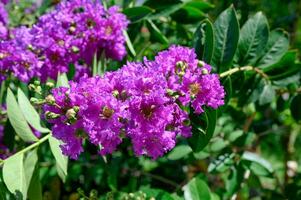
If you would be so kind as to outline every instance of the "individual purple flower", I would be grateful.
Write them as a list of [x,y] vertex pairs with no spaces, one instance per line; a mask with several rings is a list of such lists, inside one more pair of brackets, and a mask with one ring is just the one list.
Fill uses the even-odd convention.
[[83,150],[82,145],[83,136],[82,138],[82,124],[80,120],[77,120],[77,114],[79,111],[79,106],[80,102],[77,102],[78,99],[72,98],[69,97],[70,89],[63,87],[59,87],[61,88],[56,88],[52,90],[53,97],[51,94],[46,99],[47,103],[48,104],[44,106],[45,116],[48,121],[54,125],[52,129],[53,133],[53,136],[62,141],[63,143],[61,147],[63,154],[67,155],[76,160],[78,156]]
[[91,74],[91,68],[85,64],[80,64],[76,63],[75,65],[74,63],[75,73],[73,78],[73,82],[74,81],[76,82],[80,80],[80,78],[84,77],[85,75],[90,76],[91,76],[92,72]]

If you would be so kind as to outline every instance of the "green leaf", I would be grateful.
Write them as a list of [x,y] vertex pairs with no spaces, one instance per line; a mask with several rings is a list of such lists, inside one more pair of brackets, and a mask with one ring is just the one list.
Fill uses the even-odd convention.
[[46,133],[51,131],[50,130],[41,126],[41,122],[39,114],[37,112],[31,104],[29,100],[28,100],[26,96],[20,88],[18,88],[18,102],[22,112],[23,112],[23,114],[28,123],[36,130],[42,133]]
[[61,172],[65,175],[67,175],[68,158],[62,154],[62,152],[60,148],[60,141],[53,137],[50,137],[49,140],[50,147],[53,155],[54,155],[57,165],[56,164],[58,172],[58,173],[62,173]]
[[40,179],[39,178],[39,171],[36,167],[36,170],[35,170],[30,183],[28,190],[28,199],[31,200],[43,200],[42,188]]
[[163,44],[168,44],[168,40],[162,33],[159,29],[151,20],[147,20],[147,24],[148,28],[149,29],[151,34],[151,38],[155,41],[157,41]]
[[194,7],[202,11],[207,11],[215,7],[213,4],[203,1],[193,0],[192,1],[188,1],[185,5],[189,6]]
[[183,187],[184,192],[184,196],[185,200],[202,200],[200,199],[209,200],[211,199],[210,190],[207,185],[204,181],[197,177],[195,178],[193,178],[188,184]]
[[260,95],[259,100],[259,104],[262,105],[270,103],[275,99],[276,95],[275,89],[274,89],[272,85],[268,84],[269,85],[265,85],[261,94]]
[[31,129],[27,123],[25,118],[11,90],[8,88],[7,92],[7,96],[6,100],[7,104],[7,114],[11,124],[18,135],[23,140],[27,142],[30,142],[37,141],[37,139],[33,133]]
[[265,68],[270,66],[278,62],[283,56],[287,51],[289,47],[289,38],[288,33],[284,31],[281,29],[276,29],[271,32],[270,37],[268,41],[267,45],[261,58],[258,62],[256,66],[260,67],[261,68]]
[[293,98],[291,102],[290,107],[291,114],[294,119],[299,122],[300,120],[301,122],[301,111],[300,107],[301,103],[301,94],[299,94]]
[[133,56],[136,56],[136,53],[132,43],[129,37],[127,32],[124,30],[123,32],[124,38],[125,36],[127,46]]
[[146,6],[140,6],[138,7],[126,8],[123,12],[131,22],[132,23],[134,23],[140,21],[150,15],[153,11],[152,9]]
[[208,110],[203,113],[201,117],[196,116],[195,114],[191,114],[190,120],[191,118],[192,122],[192,130],[193,134],[191,138],[188,139],[189,144],[193,151],[195,152],[199,152],[205,148],[209,142],[213,135],[215,129],[217,116],[217,111],[215,110]]
[[25,177],[26,181],[26,185],[29,186],[30,183],[34,172],[35,170],[36,164],[38,160],[37,149],[32,150],[34,151],[29,152],[25,159],[24,164]]
[[168,155],[167,158],[170,160],[178,160],[186,156],[192,152],[192,149],[187,145],[180,145],[176,146]]
[[179,0],[148,0],[146,1],[145,1],[144,5],[153,8],[151,9],[155,9],[155,13],[148,17],[148,19],[152,20],[153,19],[157,19],[161,17],[166,17],[170,15],[178,10],[183,7],[183,3]]
[[230,168],[234,164],[234,160],[235,154],[233,153],[231,154],[227,153],[222,155],[221,155],[215,160],[209,164],[208,168],[208,172],[210,173],[214,173],[219,172],[219,173],[224,172]]
[[68,79],[66,73],[62,73],[64,74],[59,74],[57,78],[57,82],[56,87],[69,87]]
[[294,75],[298,74],[301,68],[301,66],[298,62],[297,64],[298,55],[298,51],[296,50],[290,50],[285,53],[285,54],[278,62],[263,69],[266,74],[268,75],[271,80],[280,80],[285,78],[289,78]]
[[3,166],[3,179],[9,191],[15,195],[16,199],[21,199],[26,200],[27,194],[27,187],[25,174],[24,170],[23,159],[24,155],[22,154],[19,154],[12,156],[5,160],[5,162]]
[[223,72],[229,69],[229,65],[230,65],[232,61],[237,48],[238,43],[239,39],[239,24],[237,19],[236,12],[233,6],[231,6],[218,16],[218,17],[214,24],[215,39],[215,43],[214,52],[212,59],[212,65],[216,67],[217,67],[219,72]]
[[193,49],[194,47],[196,53],[199,60],[202,60],[206,62],[207,63],[211,63],[211,60],[213,55],[214,41],[214,37],[213,26],[211,22],[207,19],[206,19],[201,22],[201,23],[194,34],[193,43]]
[[245,171],[241,165],[239,165],[231,168],[231,172],[227,178],[226,183],[226,191],[227,191],[225,195],[226,195],[227,199],[229,199],[238,191],[241,186],[241,184],[243,181],[244,177],[244,173]]
[[156,199],[169,200],[174,200],[174,199],[168,192],[164,191],[165,190],[150,188],[145,186],[140,188],[140,191],[144,192],[148,198],[146,199],[150,199],[152,198]]
[[244,152],[241,158],[243,160],[257,163],[258,164],[265,168],[269,173],[273,173],[273,171],[274,171],[272,166],[269,162],[258,155],[254,153],[250,152],[246,152],[248,151]]
[[198,22],[205,17],[205,14],[197,8],[193,7],[187,5],[187,6],[182,7],[182,8],[173,14],[172,15],[172,19],[178,22],[178,23],[189,24]]
[[209,194],[211,195],[210,198],[210,200],[220,200],[221,198],[217,195],[219,194],[213,193]]
[[239,41],[237,55],[238,53],[240,57],[238,62],[240,66],[250,65],[254,65],[259,58],[263,54],[264,50],[265,47],[269,37],[269,31],[268,22],[266,18],[262,13],[263,12],[258,12],[258,13],[249,19],[244,25],[241,30],[240,38]]

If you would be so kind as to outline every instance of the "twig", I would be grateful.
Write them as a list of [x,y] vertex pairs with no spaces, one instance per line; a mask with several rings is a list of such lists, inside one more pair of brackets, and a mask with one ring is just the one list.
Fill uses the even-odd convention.
[[237,72],[244,71],[253,71],[260,75],[263,78],[267,80],[269,80],[269,79],[268,75],[263,72],[263,71],[258,68],[251,66],[242,66],[244,67],[239,67],[233,68],[227,71],[222,73],[219,75],[221,78],[232,75],[233,74]]
[[[52,135],[52,133],[50,133],[48,134],[42,138],[40,139],[36,142],[27,147],[16,153],[11,156],[16,156],[24,153],[38,146],[48,140]],[[4,164],[5,162],[9,157],[8,158],[4,160],[0,160],[0,165]]]

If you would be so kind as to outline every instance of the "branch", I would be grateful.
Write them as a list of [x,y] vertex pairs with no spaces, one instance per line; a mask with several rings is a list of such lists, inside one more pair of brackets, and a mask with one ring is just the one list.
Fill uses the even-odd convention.
[[263,78],[267,80],[269,80],[269,79],[268,75],[263,72],[263,71],[258,68],[251,66],[242,66],[244,67],[239,67],[233,68],[227,71],[222,73],[219,75],[221,78],[232,75],[233,74],[237,72],[244,71],[253,71],[258,74]]
[[[48,140],[52,135],[52,133],[50,133],[48,134],[42,138],[40,139],[36,142],[27,147],[16,153],[12,155],[13,156],[19,155],[31,150],[32,149],[39,146],[41,144]],[[11,155],[9,158],[8,156],[8,158],[4,160],[0,160],[0,166],[5,163],[6,160],[11,157]]]

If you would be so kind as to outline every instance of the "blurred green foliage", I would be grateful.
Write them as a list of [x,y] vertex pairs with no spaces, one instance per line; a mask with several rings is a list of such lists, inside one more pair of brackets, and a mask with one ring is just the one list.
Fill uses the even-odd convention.
[[[173,44],[195,47],[198,57],[213,65],[215,71],[221,73],[221,80],[227,92],[226,105],[216,111],[208,110],[201,116],[191,116],[193,127],[193,136],[189,139],[179,138],[177,146],[164,157],[154,160],[144,157],[137,158],[129,148],[128,141],[124,142],[115,154],[103,158],[98,155],[95,147],[85,144],[85,153],[76,161],[69,161],[67,173],[65,168],[67,163],[58,151],[58,143],[49,138],[50,146],[46,143],[39,146],[35,166],[28,192],[29,199],[48,199],[52,200],[65,199],[75,200],[80,199],[136,200],[151,199],[173,200],[184,199],[209,199],[213,200],[224,199],[301,199],[301,128],[300,124],[301,116],[300,76],[301,66],[297,49],[301,50],[301,21],[299,17],[301,10],[301,0],[264,0],[228,1],[214,0],[210,1],[192,0],[148,0],[144,1],[118,0],[108,0],[108,5],[120,5],[131,21],[128,31],[128,40],[129,54],[123,62],[109,62],[108,70],[118,69],[125,61],[142,60],[144,56],[151,58],[159,51]],[[11,6],[12,26],[33,24],[37,16],[51,8],[57,1],[46,0],[36,12],[24,14],[24,8]],[[5,128],[7,145],[18,151],[26,147],[15,132],[11,124],[8,120]],[[7,190],[2,178],[0,179],[0,198],[5,199],[15,199]],[[33,96],[26,86],[13,82],[12,93],[16,93],[20,86],[28,97]],[[228,72],[238,67],[245,67],[251,71],[237,71],[232,74]],[[66,77],[61,76],[58,81],[58,85],[66,85]],[[221,40],[225,40],[226,50],[215,44]],[[25,163],[33,155],[25,154]],[[259,31],[253,31],[257,25]]]

